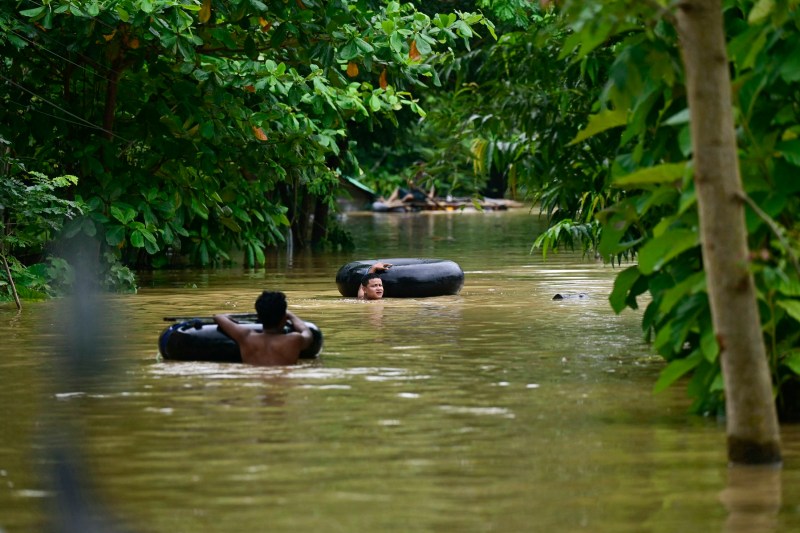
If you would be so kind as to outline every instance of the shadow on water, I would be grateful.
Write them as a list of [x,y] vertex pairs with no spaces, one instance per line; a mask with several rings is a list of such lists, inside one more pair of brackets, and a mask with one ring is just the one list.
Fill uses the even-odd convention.
[[[790,531],[800,526],[800,476],[797,426],[784,427],[785,467],[775,471],[726,468],[724,428],[717,421],[686,416],[687,401],[680,387],[655,396],[650,392],[662,363],[641,339],[639,311],[615,315],[606,303],[616,271],[574,253],[551,254],[546,261],[528,251],[540,225],[526,212],[348,216],[343,221],[356,240],[356,253],[273,255],[266,269],[166,272],[143,276],[140,294],[30,305],[22,313],[0,308],[3,357],[0,361],[0,401],[5,407],[0,445],[0,532],[42,530],[46,524],[78,524],[86,531],[132,524],[140,531],[491,531]],[[159,361],[155,342],[167,315],[206,316],[218,311],[249,312],[259,291],[266,288],[285,290],[292,310],[320,326],[326,336],[322,358],[289,368]],[[453,258],[466,272],[465,286],[458,296],[362,302],[340,296],[333,281],[339,266],[354,260],[398,256]],[[553,301],[554,293],[586,292],[589,298]],[[59,465],[72,465],[51,486],[41,472],[59,472]],[[41,427],[50,428],[55,441],[41,446]]]

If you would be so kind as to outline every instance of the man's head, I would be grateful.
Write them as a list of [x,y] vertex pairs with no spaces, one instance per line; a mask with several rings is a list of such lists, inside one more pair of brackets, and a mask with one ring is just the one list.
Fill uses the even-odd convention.
[[361,282],[365,299],[371,300],[380,299],[383,297],[384,290],[382,281],[378,274],[374,273],[370,273],[363,277]]
[[259,321],[266,327],[272,327],[279,326],[285,318],[287,307],[286,299],[284,293],[278,292],[263,291],[256,301],[255,306]]

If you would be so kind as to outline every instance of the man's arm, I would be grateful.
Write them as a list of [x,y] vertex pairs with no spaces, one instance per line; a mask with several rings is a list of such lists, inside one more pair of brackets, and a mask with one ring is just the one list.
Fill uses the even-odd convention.
[[313,341],[313,335],[311,329],[307,326],[305,322],[290,311],[287,310],[286,315],[287,318],[292,324],[293,333],[299,334],[302,338],[302,342],[301,351],[309,347]]
[[383,262],[382,261],[378,261],[370,267],[367,273],[384,272],[393,266],[392,264]]
[[242,326],[235,322],[226,314],[214,314],[213,318],[223,332],[238,343],[244,340],[251,332],[251,330]]

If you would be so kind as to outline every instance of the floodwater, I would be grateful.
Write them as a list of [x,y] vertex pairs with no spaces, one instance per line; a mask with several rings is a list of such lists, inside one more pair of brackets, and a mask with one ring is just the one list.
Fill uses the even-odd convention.
[[[662,364],[641,339],[639,310],[614,315],[607,302],[616,270],[575,253],[530,254],[530,245],[541,226],[536,216],[523,210],[497,213],[346,214],[343,223],[356,239],[356,252],[271,256],[267,268],[143,274],[139,294],[114,296],[87,311],[64,300],[0,309],[0,533],[43,531],[50,522],[65,525],[56,531],[91,531],[90,520],[106,519],[135,532],[551,532],[800,531],[800,433],[797,426],[783,426],[784,469],[728,469],[723,423],[686,414],[689,402],[680,386],[654,396],[651,390]],[[217,311],[248,312],[261,289],[283,289],[297,315],[316,323],[326,336],[322,358],[290,368],[262,368],[230,364],[161,362],[155,344],[168,316],[207,316]],[[456,260],[467,274],[459,296],[365,302],[340,297],[333,281],[338,267],[355,259],[434,257]],[[589,298],[552,301],[553,294],[586,292]],[[78,333],[65,350],[65,333]],[[113,531],[106,522],[94,530]]]

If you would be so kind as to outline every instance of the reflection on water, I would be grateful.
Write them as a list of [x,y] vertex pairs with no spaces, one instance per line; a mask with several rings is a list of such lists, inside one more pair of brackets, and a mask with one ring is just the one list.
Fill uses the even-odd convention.
[[[118,317],[111,325],[118,347],[97,346],[106,363],[118,363],[116,374],[66,387],[55,376],[53,341],[61,335],[51,319],[55,302],[28,305],[22,313],[0,307],[0,400],[5,407],[0,444],[0,531],[41,531],[51,496],[37,450],[43,419],[77,423],[88,472],[112,509],[140,531],[422,531],[790,531],[800,526],[800,475],[797,427],[784,427],[785,468],[759,475],[726,468],[724,427],[716,421],[686,416],[687,400],[678,388],[654,397],[652,386],[662,363],[641,340],[639,313],[612,314],[606,301],[616,271],[574,253],[551,254],[546,261],[528,252],[539,222],[525,212],[491,213],[349,215],[344,222],[358,245],[355,253],[273,255],[266,269],[155,273],[143,277],[140,294],[112,297]],[[285,290],[292,310],[321,327],[326,339],[321,359],[288,368],[159,361],[155,344],[165,316],[207,316],[218,311],[249,312],[261,289]],[[333,281],[339,266],[354,260],[400,256],[455,259],[466,272],[465,287],[458,296],[366,302],[340,296]],[[552,301],[553,294],[585,291],[588,299]]]
[[736,466],[729,469],[727,487],[720,493],[720,499],[728,512],[724,530],[727,533],[745,533],[778,531],[778,514],[782,504],[781,473],[780,469],[772,466]]

